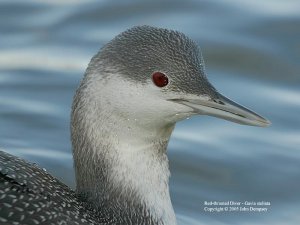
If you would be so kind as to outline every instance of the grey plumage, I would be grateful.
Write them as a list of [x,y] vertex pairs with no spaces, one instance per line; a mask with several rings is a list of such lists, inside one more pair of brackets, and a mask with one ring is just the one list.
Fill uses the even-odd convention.
[[[206,78],[203,59],[199,47],[182,33],[148,26],[140,26],[129,29],[117,36],[102,48],[92,59],[74,97],[71,119],[71,131],[75,172],[77,185],[75,192],[43,170],[35,165],[0,151],[0,224],[56,224],[149,225],[176,225],[176,219],[169,195],[169,171],[166,150],[169,139],[177,121],[184,119],[196,114],[207,114],[244,124],[259,126],[268,126],[270,122],[219,94]],[[166,74],[169,80],[168,86],[156,87],[151,80],[152,74],[158,71]]]
[[[181,32],[147,26],[136,26],[118,35],[102,48],[100,52],[93,57],[90,65],[91,69],[103,69],[101,65],[105,64],[106,70],[108,66],[114,69],[113,72],[118,72],[122,74],[124,78],[130,79],[134,82],[146,83],[150,79],[149,75],[156,71],[167,73],[171,81],[165,90],[179,92],[196,94],[198,95],[205,94],[215,96],[215,89],[211,86],[206,77],[204,61],[199,47],[196,43]],[[98,62],[104,63],[100,65],[99,65]]]

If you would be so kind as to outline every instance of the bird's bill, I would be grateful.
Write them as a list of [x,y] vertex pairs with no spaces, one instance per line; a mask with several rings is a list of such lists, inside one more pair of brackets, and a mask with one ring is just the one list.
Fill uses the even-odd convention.
[[187,106],[193,109],[195,114],[209,115],[212,116],[217,117],[241,124],[246,125],[265,127],[270,125],[272,123],[266,119],[252,111],[238,104],[222,95],[218,93],[218,97],[213,99],[209,98],[185,99],[174,99],[172,100]]

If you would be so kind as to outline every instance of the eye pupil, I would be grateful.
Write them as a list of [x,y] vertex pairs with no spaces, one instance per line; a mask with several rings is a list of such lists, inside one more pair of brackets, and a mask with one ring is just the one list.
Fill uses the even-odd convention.
[[156,72],[152,74],[152,79],[154,84],[159,87],[163,87],[167,85],[168,83],[168,77],[164,74],[160,72]]

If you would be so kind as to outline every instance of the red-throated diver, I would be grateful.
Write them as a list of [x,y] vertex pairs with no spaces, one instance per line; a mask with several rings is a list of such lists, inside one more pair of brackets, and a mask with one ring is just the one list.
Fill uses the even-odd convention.
[[243,124],[258,126],[266,126],[270,124],[268,120],[235,103],[218,93],[205,76],[204,63],[200,50],[196,44],[182,33],[148,26],[138,26],[123,32],[107,44],[92,59],[75,95],[72,110],[71,128],[74,163],[77,184],[75,192],[43,170],[36,166],[4,152],[0,152],[0,224],[92,224],[115,225],[141,224],[146,225],[176,225],[176,220],[169,194],[169,171],[166,150],[169,139],[176,122],[197,114],[211,115]]

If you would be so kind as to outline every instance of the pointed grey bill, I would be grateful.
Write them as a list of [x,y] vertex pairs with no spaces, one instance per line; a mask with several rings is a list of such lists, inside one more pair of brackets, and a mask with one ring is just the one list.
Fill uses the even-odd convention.
[[195,114],[209,115],[212,116],[217,117],[241,124],[246,125],[265,127],[270,125],[272,123],[266,119],[252,111],[238,104],[222,95],[218,93],[218,97],[213,99],[209,97],[200,97],[196,99],[172,99],[172,101],[185,105],[193,109]]

